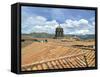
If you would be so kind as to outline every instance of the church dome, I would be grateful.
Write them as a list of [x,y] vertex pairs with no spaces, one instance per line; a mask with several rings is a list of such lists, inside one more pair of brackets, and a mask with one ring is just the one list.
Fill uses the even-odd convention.
[[62,28],[60,25],[56,28]]
[[56,31],[63,31],[63,28],[59,25],[56,29]]

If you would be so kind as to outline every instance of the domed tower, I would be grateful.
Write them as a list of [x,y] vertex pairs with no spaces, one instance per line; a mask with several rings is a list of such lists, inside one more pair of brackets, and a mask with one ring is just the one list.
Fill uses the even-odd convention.
[[63,28],[59,25],[56,29],[55,32],[55,36],[56,38],[60,38],[64,36],[63,32]]

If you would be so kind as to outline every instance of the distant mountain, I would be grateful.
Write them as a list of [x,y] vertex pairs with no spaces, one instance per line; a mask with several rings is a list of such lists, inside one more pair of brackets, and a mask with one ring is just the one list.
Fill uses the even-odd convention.
[[[37,33],[33,32],[35,33],[26,34],[22,34],[23,36],[27,35],[25,36],[30,36],[36,38],[52,38],[56,35],[55,34],[43,33],[45,32],[41,33]],[[86,40],[89,39],[95,39],[95,35],[93,34],[80,35],[69,34],[65,34],[67,35],[64,35],[64,37],[75,37],[75,36],[81,39],[85,40],[86,38]]]
[[37,33],[33,32],[35,33],[25,34],[21,34],[24,35],[31,36],[35,38],[53,38],[54,36],[54,34],[50,34],[46,33],[42,32],[44,33]]
[[65,35],[65,36],[69,37],[67,36],[71,37],[75,37],[73,36],[79,37],[79,38],[84,40],[91,39],[95,39],[95,35],[93,34],[80,35],[76,35],[69,34]]
[[86,35],[79,35],[77,36],[81,39],[95,39],[95,35],[93,34],[88,34]]

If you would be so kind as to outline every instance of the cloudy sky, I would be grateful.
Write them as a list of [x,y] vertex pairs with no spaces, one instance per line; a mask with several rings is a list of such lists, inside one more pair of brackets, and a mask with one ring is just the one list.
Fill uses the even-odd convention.
[[41,33],[39,32],[44,32],[52,34],[56,33],[55,32],[55,28],[60,25],[64,30],[64,34],[84,34],[82,35],[87,34],[94,34],[95,32],[95,11],[93,10],[84,10],[74,9],[70,9],[54,8],[50,8],[38,7],[34,7],[22,6],[21,9],[22,9],[21,14],[21,22],[22,20],[21,27],[21,32],[24,33],[29,33],[36,32]]

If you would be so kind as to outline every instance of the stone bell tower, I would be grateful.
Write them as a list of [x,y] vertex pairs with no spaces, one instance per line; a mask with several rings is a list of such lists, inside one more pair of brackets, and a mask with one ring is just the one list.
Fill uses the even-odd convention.
[[63,31],[63,29],[60,25],[56,28],[55,33],[55,38],[62,38],[64,36]]

